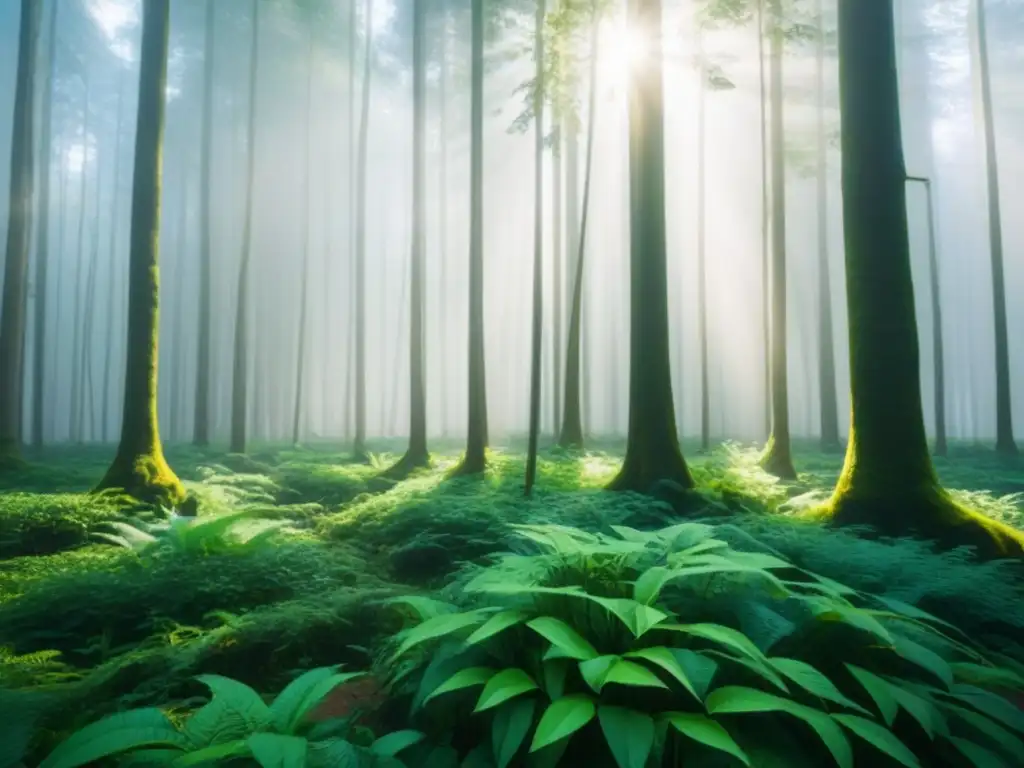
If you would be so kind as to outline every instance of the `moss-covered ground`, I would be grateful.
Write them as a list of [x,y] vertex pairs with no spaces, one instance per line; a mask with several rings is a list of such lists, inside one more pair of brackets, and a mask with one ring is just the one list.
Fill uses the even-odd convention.
[[[47,706],[35,729],[29,766],[61,736],[110,711],[130,706],[188,707],[203,690],[193,677],[204,672],[228,675],[269,693],[277,690],[299,670],[326,664],[366,667],[383,638],[396,631],[394,614],[379,606],[389,596],[437,590],[462,563],[481,560],[513,546],[512,523],[555,522],[597,531],[613,523],[643,527],[663,524],[680,514],[718,519],[723,537],[752,538],[801,565],[860,589],[883,593],[923,607],[1009,654],[1024,650],[1024,582],[1018,562],[975,563],[969,551],[936,552],[926,543],[877,539],[799,521],[800,513],[827,498],[842,464],[842,453],[822,454],[809,445],[796,446],[797,481],[783,484],[760,469],[756,447],[726,445],[705,456],[684,445],[698,486],[696,495],[665,484],[648,497],[601,490],[618,468],[617,446],[608,444],[583,453],[544,452],[533,498],[523,499],[524,456],[514,448],[492,451],[484,476],[451,477],[458,455],[455,448],[435,452],[432,467],[399,482],[382,477],[403,446],[380,445],[369,463],[352,463],[344,453],[324,447],[258,447],[245,457],[170,445],[167,459],[200,503],[199,520],[248,511],[241,523],[265,534],[183,539],[139,553],[95,536],[117,520],[144,529],[167,515],[114,494],[88,494],[112,457],[110,448],[52,448],[18,471],[0,474],[0,711]],[[956,446],[937,465],[942,480],[959,501],[1017,528],[1024,528],[1024,463],[1009,463],[982,447]]]

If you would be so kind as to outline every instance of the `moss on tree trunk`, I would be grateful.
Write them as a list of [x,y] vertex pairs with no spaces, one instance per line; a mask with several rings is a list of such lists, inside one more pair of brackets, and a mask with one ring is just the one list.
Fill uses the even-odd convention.
[[[648,492],[658,481],[672,481],[685,488],[692,488],[694,483],[679,447],[675,419],[670,368],[668,302],[666,281],[666,235],[664,159],[663,80],[661,59],[650,55],[634,70],[629,93],[631,218],[630,269],[630,375],[629,420],[626,455],[621,470],[609,485],[609,489]],[[652,40],[661,39],[662,26],[661,0],[636,0],[630,4],[630,25]]]
[[159,283],[158,251],[160,218],[162,144],[164,127],[169,21],[169,0],[146,0],[143,10],[140,86],[138,110],[131,227],[127,353],[124,406],[121,438],[115,459],[97,489],[121,488],[138,499],[176,505],[186,498],[183,486],[164,458],[159,434],[157,414]]
[[[940,487],[928,452],[920,391],[919,354],[906,213],[905,170],[902,146],[895,58],[895,40],[892,2],[839,1],[839,33],[843,164],[842,173],[852,405],[851,428],[845,463],[830,503],[815,514],[838,524],[865,524],[887,535],[913,535],[936,540],[943,546],[974,545],[984,557],[1022,553],[1021,534],[957,505]],[[877,45],[865,46],[863,40],[875,40]]]

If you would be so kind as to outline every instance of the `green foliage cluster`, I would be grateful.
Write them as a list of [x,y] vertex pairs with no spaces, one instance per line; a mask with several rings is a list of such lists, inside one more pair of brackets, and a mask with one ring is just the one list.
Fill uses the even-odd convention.
[[1024,758],[1024,715],[990,688],[1024,690],[1023,666],[984,652],[952,626],[904,602],[867,595],[772,556],[733,549],[707,525],[687,523],[648,533],[618,526],[614,537],[557,526],[524,526],[522,533],[541,547],[541,554],[509,556],[456,585],[461,604],[407,601],[422,620],[398,636],[391,659],[396,687],[405,690],[428,732],[444,733],[473,756],[473,765],[505,768],[524,754],[538,754],[538,765],[606,763],[610,756],[619,767],[723,765],[722,754],[743,765],[845,766],[887,759],[912,768],[958,752],[961,765],[1012,765]]

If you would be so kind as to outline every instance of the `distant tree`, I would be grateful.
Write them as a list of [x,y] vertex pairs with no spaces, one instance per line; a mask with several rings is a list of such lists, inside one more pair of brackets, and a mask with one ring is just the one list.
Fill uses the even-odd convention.
[[485,0],[472,0],[471,14],[471,120],[470,177],[470,243],[468,336],[469,340],[468,381],[468,431],[466,452],[455,472],[462,474],[482,473],[486,466],[486,449],[488,441],[484,324],[483,183],[483,108]]
[[[630,376],[629,421],[626,453],[622,469],[609,485],[609,489],[647,492],[658,481],[671,481],[686,489],[695,485],[679,447],[674,410],[669,354],[668,300],[667,296],[663,67],[660,56],[648,55],[634,67],[629,85],[630,167]],[[663,30],[661,0],[635,0],[629,4],[629,24],[647,40],[660,40]]]
[[245,211],[243,225],[241,257],[239,268],[235,319],[230,450],[234,453],[244,453],[246,449],[248,418],[248,366],[249,304],[253,217],[254,178],[256,145],[257,88],[259,61],[260,1],[253,0],[251,7],[252,16],[249,76],[248,124],[247,131],[247,165]]
[[1012,403],[1003,247],[1003,241],[998,161],[988,49],[988,36],[985,0],[973,0],[977,61],[981,93],[982,118],[985,142],[985,161],[988,203],[988,215],[994,318],[996,377],[996,427],[997,431],[996,450],[1003,455],[1016,455],[1018,451],[1013,434]]
[[839,29],[842,178],[852,409],[846,460],[830,503],[818,513],[838,524],[868,525],[887,535],[916,534],[950,546],[975,545],[986,556],[1023,553],[1021,533],[958,506],[940,486],[927,449],[920,389],[919,355],[906,209],[906,182],[896,70],[893,1],[839,0]]
[[183,486],[164,458],[157,419],[159,284],[158,252],[159,248],[161,181],[160,173],[164,124],[170,23],[169,0],[144,0],[137,127],[132,200],[127,351],[124,407],[121,436],[116,456],[97,489],[120,488],[138,499],[176,505],[186,499]]
[[193,419],[193,444],[202,447],[210,443],[210,418],[212,351],[211,338],[213,333],[212,322],[213,301],[212,284],[212,192],[213,88],[215,70],[216,26],[215,3],[207,1],[206,6],[204,32],[202,119],[200,157],[200,186],[199,293],[195,405]]
[[400,475],[428,464],[425,376],[425,330],[424,325],[426,226],[426,133],[427,3],[415,3],[413,11],[413,164],[412,216],[410,260],[410,427],[408,450],[390,472]]

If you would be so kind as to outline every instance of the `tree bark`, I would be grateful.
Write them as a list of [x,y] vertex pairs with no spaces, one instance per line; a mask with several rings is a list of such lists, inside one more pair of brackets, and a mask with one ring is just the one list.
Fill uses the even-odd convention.
[[762,325],[764,365],[764,418],[764,435],[770,438],[772,431],[772,409],[771,296],[770,251],[769,239],[770,227],[770,191],[768,173],[768,136],[767,91],[764,44],[765,33],[764,10],[765,0],[758,0],[757,9],[759,73],[759,87],[761,170],[761,223]]
[[707,290],[706,259],[706,120],[707,80],[708,74],[704,60],[703,29],[698,28],[698,35],[699,78],[697,183],[698,187],[698,205],[697,218],[698,224],[697,251],[698,273],[698,312],[701,377],[701,447],[706,453],[710,448],[710,403]]
[[1018,450],[1013,433],[1012,404],[1003,248],[999,175],[989,63],[985,5],[983,0],[975,0],[975,26],[983,124],[985,140],[985,155],[994,318],[996,381],[996,450],[1003,455],[1016,455]]
[[886,535],[916,534],[947,546],[975,545],[982,556],[1022,553],[1020,533],[956,505],[940,487],[928,452],[920,390],[919,355],[906,209],[906,184],[896,67],[893,3],[839,0],[840,93],[842,122],[842,175],[847,297],[849,319],[852,413],[846,460],[830,504],[820,512],[836,523],[867,525]]
[[488,439],[484,323],[483,156],[484,0],[472,0],[471,35],[471,137],[470,164],[470,247],[469,290],[468,432],[466,453],[456,472],[467,474],[482,472],[486,466],[486,450]]
[[525,481],[525,496],[530,497],[536,478],[541,408],[541,377],[543,346],[543,219],[544,205],[543,186],[544,148],[544,103],[545,99],[544,78],[545,55],[544,44],[544,26],[546,10],[546,0],[537,0],[535,28],[535,84],[534,97],[535,141],[534,260],[533,267],[532,356],[531,365],[528,446]]
[[832,315],[832,303],[828,230],[828,191],[827,187],[828,167],[825,115],[825,29],[822,0],[817,0],[816,10],[818,24],[816,49],[817,123],[817,218],[819,281],[818,289],[820,418],[821,422],[821,447],[827,451],[835,450],[840,446],[836,378],[834,354],[834,333]]
[[443,18],[439,81],[439,116],[440,128],[439,135],[440,153],[438,178],[439,230],[440,248],[439,263],[439,367],[441,388],[440,411],[441,435],[446,438],[448,434],[448,321],[447,285],[448,279],[447,231],[448,227],[448,179],[447,94],[449,74],[449,20],[447,4],[442,0],[440,10]]
[[183,168],[176,237],[176,258],[174,288],[174,329],[171,356],[173,371],[173,382],[170,394],[169,433],[171,442],[180,442],[182,438],[182,409],[184,397],[183,377],[180,375],[184,367],[184,346],[186,305],[185,296],[185,279],[187,246],[188,210],[189,203],[187,170]]
[[783,81],[784,38],[781,0],[771,0],[770,7],[771,41],[770,45],[771,137],[772,240],[771,293],[772,429],[762,459],[762,466],[769,472],[783,479],[796,479],[796,474],[791,455],[788,394],[786,218],[784,104]]
[[208,446],[210,439],[210,418],[212,351],[211,347],[213,303],[212,278],[212,168],[214,55],[216,47],[215,2],[208,2],[206,8],[204,50],[204,73],[200,162],[200,230],[199,251],[200,263],[196,377],[192,443],[199,447]]
[[124,408],[121,437],[117,453],[98,489],[119,488],[140,499],[175,505],[185,500],[185,489],[164,458],[157,419],[159,307],[158,247],[159,243],[161,186],[160,173],[164,126],[170,17],[168,0],[145,0],[143,7],[139,97],[133,182],[127,351]]
[[[82,127],[82,164],[80,172],[79,195],[78,203],[77,256],[73,289],[72,314],[73,331],[72,336],[72,355],[69,421],[69,434],[72,442],[80,443],[82,438],[80,430],[80,396],[81,379],[79,375],[82,344],[81,339],[81,309],[86,252],[85,243],[85,227],[87,196],[89,130],[90,124],[90,90],[88,70],[83,73],[84,101]],[[98,179],[98,167],[96,173]]]
[[[610,482],[609,489],[648,492],[658,482],[670,481],[686,489],[695,484],[680,450],[674,412],[669,349],[669,318],[667,292],[663,80],[661,57],[650,55],[638,64],[629,85],[631,270],[630,283],[630,377],[629,422],[625,460],[619,474]],[[629,23],[649,40],[662,40],[662,0],[637,0],[629,5]]]
[[247,139],[247,161],[246,194],[241,258],[238,275],[236,314],[234,334],[234,347],[230,451],[234,453],[244,453],[246,449],[248,420],[248,334],[251,255],[256,137],[257,90],[259,57],[259,0],[253,0],[251,8],[252,16]]

